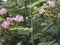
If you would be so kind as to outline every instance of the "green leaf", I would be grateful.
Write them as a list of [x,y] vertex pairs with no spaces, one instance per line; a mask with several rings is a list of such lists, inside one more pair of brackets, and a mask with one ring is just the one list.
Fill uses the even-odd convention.
[[27,6],[27,7],[31,8],[40,3],[41,2],[46,1],[48,0],[39,0],[35,2]]
[[0,41],[0,45],[4,45],[1,43]]
[[0,22],[4,20],[1,16],[0,18]]
[[37,45],[48,45],[48,43],[44,43],[42,42]]
[[52,40],[54,41],[49,42],[48,45],[52,45],[56,40]]
[[22,42],[19,42],[15,45],[21,45]]
[[58,43],[54,43],[53,45],[60,45]]

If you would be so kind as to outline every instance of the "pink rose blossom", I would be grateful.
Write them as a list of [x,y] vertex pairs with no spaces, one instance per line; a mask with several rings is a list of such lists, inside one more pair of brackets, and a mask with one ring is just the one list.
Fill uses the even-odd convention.
[[7,16],[6,21],[12,22],[12,20],[9,16],[8,18]]
[[42,7],[39,11],[40,14],[44,14],[45,11]]
[[50,4],[48,5],[53,7],[57,4],[53,1],[50,1],[50,0],[46,3]]
[[19,22],[22,21],[20,22],[24,21],[24,19],[22,15],[16,15],[16,17],[12,19],[18,22]]
[[9,26],[10,22],[6,21],[3,21],[2,25],[1,26],[5,29],[7,29]]
[[2,8],[1,10],[0,8],[0,14],[6,14],[7,13],[7,9],[6,8]]

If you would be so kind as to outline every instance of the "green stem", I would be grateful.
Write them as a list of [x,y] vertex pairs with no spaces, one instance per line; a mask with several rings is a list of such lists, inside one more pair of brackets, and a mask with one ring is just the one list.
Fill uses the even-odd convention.
[[[34,45],[34,29],[33,20],[33,16],[31,11],[33,10],[30,8],[30,12],[31,22],[32,33],[31,34],[33,43],[31,44]],[[30,2],[31,4],[31,1]]]

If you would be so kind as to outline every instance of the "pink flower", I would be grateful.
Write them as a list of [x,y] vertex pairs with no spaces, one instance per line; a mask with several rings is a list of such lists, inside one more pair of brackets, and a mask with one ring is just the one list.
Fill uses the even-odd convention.
[[50,4],[48,5],[53,7],[57,4],[53,1],[50,1],[50,0],[46,3]]
[[7,16],[6,21],[12,22],[12,18],[8,17]]
[[2,25],[1,23],[2,28],[7,29],[9,27],[10,23],[12,20],[10,17],[7,17],[5,21],[3,21]]
[[2,8],[1,10],[0,8],[0,14],[6,14],[7,13],[7,9],[6,8]]
[[4,22],[0,25],[5,29],[7,29],[9,26],[10,22],[6,21],[2,21]]
[[42,7],[39,11],[40,14],[44,14],[45,11]]
[[20,22],[24,21],[24,19],[22,15],[16,15],[16,17],[12,19],[18,22],[19,22],[22,21]]

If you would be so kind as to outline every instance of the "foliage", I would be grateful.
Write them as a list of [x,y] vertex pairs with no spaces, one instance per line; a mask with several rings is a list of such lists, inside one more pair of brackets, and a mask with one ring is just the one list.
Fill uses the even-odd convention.
[[[5,42],[0,41],[0,45],[60,45],[60,1],[59,3],[60,0],[52,0],[56,2],[56,6],[54,7],[49,6],[48,3],[46,6],[47,0],[7,0],[6,2],[2,2],[1,0],[0,4],[0,8],[5,8],[9,11],[5,14],[4,15],[0,15],[0,38],[1,40],[4,36],[6,40],[3,41]],[[24,21],[22,22],[18,22],[14,21],[10,23],[12,24],[10,24],[8,29],[5,29],[1,27],[2,22],[5,20],[6,20],[7,17],[11,17],[12,18],[16,16],[17,15],[22,15],[24,17]],[[39,11],[42,7],[45,11],[44,14],[40,14]]]

